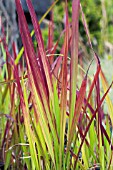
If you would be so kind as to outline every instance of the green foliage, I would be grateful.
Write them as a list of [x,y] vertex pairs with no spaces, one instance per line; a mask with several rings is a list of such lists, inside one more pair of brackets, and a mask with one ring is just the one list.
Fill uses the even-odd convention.
[[[112,9],[113,4],[112,0],[106,1],[108,0],[83,0],[85,1],[81,1],[81,4],[86,18],[90,34],[90,37],[94,48],[98,53],[100,55],[103,57],[106,54],[104,53],[108,54],[107,50],[105,50],[106,45],[105,43],[106,41],[111,43],[112,45],[113,41],[113,28],[112,30],[113,23],[112,19],[113,13],[113,7]],[[54,11],[55,15],[54,20],[58,29],[59,30],[62,26],[64,14],[63,12],[64,6],[64,1],[59,1],[59,2],[55,7]],[[80,27],[79,31],[83,42],[85,44],[87,43],[87,39],[82,22],[82,17],[79,22]],[[72,1],[70,0],[68,2],[68,7],[70,19],[71,21],[71,11]],[[58,30],[57,34],[59,34],[59,32]],[[87,51],[88,49],[86,45]]]

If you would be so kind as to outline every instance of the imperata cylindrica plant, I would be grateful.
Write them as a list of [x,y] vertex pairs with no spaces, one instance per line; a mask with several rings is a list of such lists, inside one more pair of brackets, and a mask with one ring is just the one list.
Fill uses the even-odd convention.
[[[0,68],[0,94],[0,114],[1,130],[0,134],[1,138],[0,143],[2,156],[1,160],[5,170],[9,168],[15,169],[40,170],[78,170],[80,169],[85,170],[98,168],[103,170],[107,169],[112,170],[113,166],[113,159],[112,155],[113,147],[113,137],[112,133],[113,119],[113,105],[108,93],[112,87],[112,81],[109,86],[101,64],[101,59],[95,51],[91,41],[87,23],[85,16],[80,0],[72,0],[72,16],[70,22],[68,11],[68,0],[65,1],[64,18],[64,27],[57,41],[53,39],[55,30],[53,17],[48,26],[48,36],[47,45],[44,44],[44,39],[40,25],[40,24],[49,11],[54,7],[58,0],[54,2],[39,22],[38,20],[31,0],[26,0],[34,29],[31,34],[30,33],[22,5],[20,0],[15,0],[15,3],[18,16],[18,26],[23,46],[19,53],[17,53],[17,47],[14,41],[12,45],[12,55],[9,51],[5,33],[4,32],[4,28],[2,25],[2,34],[0,42],[3,55],[5,59],[5,65]],[[85,58],[87,56],[82,56],[82,65],[81,67],[80,62],[79,27],[80,16],[81,17],[84,30],[86,34],[88,47],[92,54],[87,64],[87,67],[83,67]],[[96,68],[92,77],[89,72],[95,62]],[[107,106],[107,113],[104,109],[104,105],[105,101]],[[62,37],[62,43],[59,47],[59,42]],[[33,42],[35,38],[36,43],[35,49]],[[34,39],[31,38],[34,34]],[[52,14],[54,16],[54,10]]]

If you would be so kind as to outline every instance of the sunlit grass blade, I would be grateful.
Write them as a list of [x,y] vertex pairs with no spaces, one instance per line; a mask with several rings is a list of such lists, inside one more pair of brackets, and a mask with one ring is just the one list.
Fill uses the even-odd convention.
[[[40,159],[42,162],[43,159],[44,162],[44,167],[45,165],[44,169],[46,167],[47,170],[49,170],[50,162],[50,157],[47,151],[46,142],[45,142],[41,127],[39,123],[37,124],[38,123],[34,120],[32,121],[33,125],[34,131],[36,138],[36,140],[38,151],[40,154]],[[32,120],[32,117],[31,118]],[[42,160],[41,159],[42,157]]]
[[79,25],[79,15],[80,1],[78,0],[73,0],[72,5],[72,33],[71,50],[71,55],[70,72],[70,100],[69,113],[70,111],[69,120],[69,130],[70,130],[72,122],[72,121],[74,114],[75,105],[76,99],[76,92],[77,78],[78,70],[77,72],[78,68],[78,43],[79,31],[78,33]]
[[60,165],[59,169],[62,169],[62,162],[63,164],[64,165],[63,161],[64,162],[63,156],[64,158],[64,136],[65,132],[66,120],[66,116],[67,100],[67,76],[68,72],[67,67],[68,49],[69,43],[68,45],[69,37],[69,31],[68,26],[69,24],[68,17],[67,2],[66,5],[66,15],[65,13],[66,17],[66,23],[65,25],[66,29],[64,41],[64,46],[63,51],[64,49],[63,53],[64,53],[62,65],[61,75],[62,77],[61,94],[60,109],[61,110],[60,115],[60,148],[59,148],[60,150],[59,151],[60,155],[59,156],[60,160],[59,163],[60,161]]
[[[28,104],[28,102],[27,95],[24,83],[22,80],[23,89],[23,93],[24,97],[25,105],[26,108],[25,113],[23,111],[23,115],[24,114],[27,114],[25,118],[25,115],[24,116],[24,121],[27,135],[29,142],[31,156],[32,164],[32,169],[40,169],[40,162],[39,164],[40,157],[39,157],[36,155],[40,153],[36,152],[36,139],[33,132],[30,127],[30,121],[28,107],[29,109]],[[24,111],[24,107],[23,110]]]
[[[113,126],[113,104],[109,96],[109,94],[107,94],[106,99],[105,97],[109,111],[109,114],[111,118],[112,124]],[[106,92],[106,91],[108,88],[109,87],[106,79],[104,74],[102,70],[101,70],[100,74],[102,82],[102,84],[104,92]]]
[[83,80],[80,88],[78,97],[76,103],[74,114],[74,116],[72,120],[71,128],[70,128],[68,140],[67,147],[67,155],[71,147],[71,144],[73,140],[74,134],[76,129],[76,125],[77,125],[81,110],[83,105],[86,92],[87,80],[87,73],[85,77]]
[[55,115],[56,121],[56,126],[58,134],[59,137],[60,135],[59,136],[60,133],[60,112],[61,114],[60,110],[59,101],[58,94],[57,85],[57,81],[55,81],[53,85],[54,95],[55,107],[56,117]]

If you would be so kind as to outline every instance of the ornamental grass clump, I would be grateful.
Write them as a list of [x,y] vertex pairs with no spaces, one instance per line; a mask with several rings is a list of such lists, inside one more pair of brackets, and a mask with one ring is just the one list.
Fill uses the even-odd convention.
[[[9,53],[6,39],[3,28],[2,29],[1,47],[3,54],[6,58],[5,65],[0,69],[1,75],[0,89],[1,93],[0,110],[1,131],[0,136],[2,158],[1,159],[5,169],[11,168],[13,169],[44,170],[68,170],[81,169],[85,170],[89,169],[98,168],[103,170],[105,169],[113,169],[113,159],[112,155],[113,147],[113,137],[112,133],[113,119],[113,105],[109,96],[109,91],[112,87],[112,82],[109,86],[102,69],[100,60],[93,48],[84,14],[79,0],[72,0],[72,19],[71,23],[69,22],[68,11],[68,5],[67,1],[65,2],[64,21],[64,29],[60,35],[58,41],[54,42],[54,25],[53,20],[50,22],[48,30],[48,45],[45,47],[39,23],[32,5],[31,0],[26,0],[34,29],[34,31],[30,34],[22,6],[20,0],[15,0],[18,17],[19,28],[23,47],[17,55],[17,52],[15,43],[12,44],[13,55]],[[93,54],[93,61],[89,61],[86,71],[79,65],[79,17],[82,16],[83,25],[86,32],[89,48]],[[92,66],[92,62],[96,64],[96,70],[92,78],[88,73]],[[60,54],[56,53],[61,36],[63,39],[63,43],[60,47]],[[34,47],[32,36],[34,35],[38,46]],[[107,104],[107,112],[104,111],[104,100]],[[50,9],[54,6],[57,1],[53,3]],[[4,74],[6,75],[4,79]]]

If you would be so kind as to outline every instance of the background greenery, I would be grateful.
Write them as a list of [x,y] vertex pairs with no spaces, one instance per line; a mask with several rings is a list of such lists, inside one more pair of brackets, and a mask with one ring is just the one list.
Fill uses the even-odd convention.
[[[95,49],[100,56],[101,54],[101,57],[104,57],[106,52],[110,59],[110,57],[113,53],[113,1],[111,0],[83,0],[81,2],[84,13],[86,17],[87,23],[89,28],[90,34],[91,39]],[[57,39],[59,34],[62,29],[63,25],[64,9],[64,1],[59,1],[55,7],[53,12],[54,14],[54,19],[56,31],[55,32],[55,39]],[[87,42],[86,34],[85,33],[82,23],[81,19],[79,24],[80,28],[80,34],[82,38],[83,43],[86,44]],[[71,16],[71,11],[72,1],[70,0],[68,0],[68,8],[70,16]],[[44,34],[45,37],[47,33],[47,29]],[[70,19],[71,21],[71,18]]]

